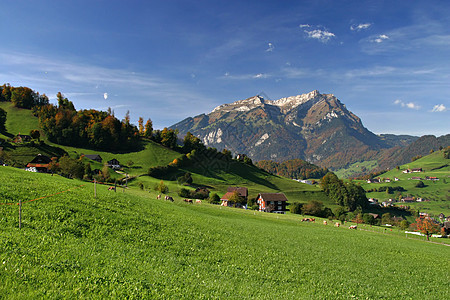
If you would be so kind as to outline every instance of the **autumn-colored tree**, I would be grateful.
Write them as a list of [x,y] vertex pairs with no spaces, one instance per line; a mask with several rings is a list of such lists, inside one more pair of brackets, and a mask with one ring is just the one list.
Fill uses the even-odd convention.
[[1,108],[0,109],[0,131],[2,131],[6,130],[6,129],[5,125],[7,116],[7,112]]
[[153,125],[151,119],[148,119],[145,125],[144,132],[144,137],[149,138],[151,138],[153,133]]
[[430,218],[426,217],[424,218],[420,217],[415,219],[416,223],[412,224],[414,228],[418,231],[422,233],[427,235],[427,240],[429,240],[429,234],[435,233],[439,233],[440,228],[439,225],[434,223]]
[[144,135],[144,129],[143,118],[141,117],[139,117],[138,124],[139,131],[139,135],[142,136]]

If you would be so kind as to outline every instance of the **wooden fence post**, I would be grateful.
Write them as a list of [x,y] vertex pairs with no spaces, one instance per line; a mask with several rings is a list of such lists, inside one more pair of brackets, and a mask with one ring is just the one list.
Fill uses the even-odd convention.
[[94,198],[96,198],[96,181],[94,178]]
[[21,219],[22,215],[21,217],[22,213],[22,202],[20,198],[19,201],[19,230],[21,227]]

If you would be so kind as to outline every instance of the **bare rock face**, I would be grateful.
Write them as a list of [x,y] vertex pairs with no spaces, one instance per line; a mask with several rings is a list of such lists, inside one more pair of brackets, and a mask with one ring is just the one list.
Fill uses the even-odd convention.
[[189,131],[201,139],[206,146],[221,149],[225,148],[235,153],[245,153],[256,161],[266,159],[280,161],[298,158],[327,167],[340,167],[351,161],[355,161],[368,151],[381,149],[387,147],[383,140],[365,128],[358,117],[352,113],[332,94],[321,94],[316,90],[310,93],[278,99],[273,101],[257,96],[216,107],[212,112],[184,120],[170,127],[179,130],[180,135],[184,135]]

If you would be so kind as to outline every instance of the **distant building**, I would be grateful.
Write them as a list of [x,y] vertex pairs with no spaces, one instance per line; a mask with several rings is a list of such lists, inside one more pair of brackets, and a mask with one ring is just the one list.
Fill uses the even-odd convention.
[[120,162],[116,159],[115,158],[107,162],[107,166],[112,168],[113,169],[120,169],[121,167]]
[[276,213],[285,213],[287,210],[287,203],[288,199],[286,197],[283,193],[260,193],[257,198],[257,203],[259,206],[259,211],[271,212]]
[[102,159],[100,155],[96,154],[88,154],[83,156],[85,157],[92,160],[96,161],[100,163],[102,162]]
[[244,198],[246,202],[248,199],[248,189],[245,187],[228,187],[227,189],[227,193],[230,192],[232,193],[236,191],[239,193],[239,196]]
[[52,160],[48,157],[44,155],[38,154],[34,159],[27,164],[26,169],[27,171],[34,172],[40,172],[47,173],[49,170],[49,165]]

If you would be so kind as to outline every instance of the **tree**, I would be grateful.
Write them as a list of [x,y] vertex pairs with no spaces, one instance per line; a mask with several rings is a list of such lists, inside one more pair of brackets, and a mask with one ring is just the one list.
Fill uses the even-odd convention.
[[375,218],[371,215],[367,213],[363,214],[363,220],[365,224],[367,224],[374,225],[376,222]]
[[84,174],[84,167],[83,163],[79,160],[75,159],[73,159],[67,156],[60,157],[59,164],[61,174],[67,177],[72,178],[82,179]]
[[190,172],[186,172],[183,176],[178,177],[177,181],[178,181],[179,184],[185,184],[185,183],[189,185],[191,185],[193,181],[192,177]]
[[177,145],[177,130],[169,129],[166,126],[161,132],[161,144],[166,147],[173,149],[175,149]]
[[61,109],[65,109],[73,111],[75,111],[75,108],[72,102],[67,99],[61,92],[58,92],[57,94],[58,108]]
[[185,137],[184,136],[183,145],[183,151],[186,153],[188,153],[192,151],[193,150],[197,150],[202,148],[203,146],[200,139],[189,132],[188,131]]
[[386,213],[382,215],[381,222],[383,224],[392,224],[392,217],[390,213]]
[[322,201],[312,200],[305,204],[301,207],[302,214],[307,215],[309,215],[321,217],[327,217],[327,216],[325,212],[325,208]]
[[214,204],[218,204],[220,201],[220,197],[216,194],[218,193],[214,193],[210,195],[208,199],[210,203]]
[[436,224],[429,218],[428,217],[424,218],[418,217],[420,218],[416,218],[416,223],[412,224],[416,229],[416,230],[421,232],[422,233],[427,235],[427,240],[429,240],[429,235],[433,233],[439,233],[440,228],[438,224]]
[[0,109],[0,131],[5,131],[6,129],[5,125],[7,116],[7,112],[1,108]]
[[110,178],[110,174],[108,165],[105,163],[103,166],[102,171],[101,169],[102,176],[104,181],[108,181]]
[[144,135],[144,129],[143,118],[141,117],[139,117],[138,124],[139,131],[139,135],[142,136]]
[[149,138],[151,138],[153,133],[153,128],[151,119],[148,119],[144,127],[144,137]]
[[40,141],[40,134],[39,130],[35,129],[30,131],[30,136],[33,138],[31,139],[35,139],[39,141]]
[[403,230],[405,230],[409,228],[410,223],[406,220],[402,220],[399,225],[399,227]]
[[426,186],[422,181],[418,181],[415,186],[415,187],[420,188],[422,188]]
[[166,186],[162,180],[161,180],[159,184],[155,184],[154,190],[160,193],[164,194],[169,192],[169,189],[167,185]]
[[228,200],[228,202],[236,204],[241,204],[241,205],[245,204],[245,199],[243,197],[239,196],[239,192],[235,191],[234,191],[231,196]]
[[295,203],[290,204],[289,209],[291,213],[296,214],[301,214],[303,205],[303,203],[293,202]]

